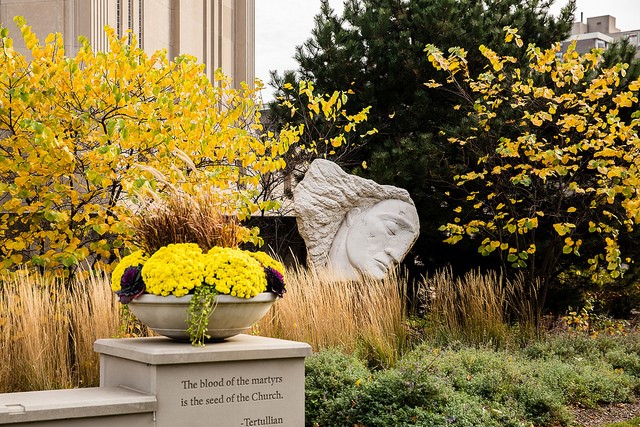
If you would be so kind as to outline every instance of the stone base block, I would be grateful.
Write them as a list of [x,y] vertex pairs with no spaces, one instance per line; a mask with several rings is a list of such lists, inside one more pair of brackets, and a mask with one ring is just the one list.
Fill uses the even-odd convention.
[[156,397],[158,404],[155,423],[156,427],[172,427],[180,425],[193,427],[217,425],[233,427],[274,426],[304,426],[304,358],[312,353],[308,344],[248,335],[239,335],[222,342],[196,347],[162,337],[131,339],[104,339],[96,341],[94,348],[101,356],[101,387],[123,387]]

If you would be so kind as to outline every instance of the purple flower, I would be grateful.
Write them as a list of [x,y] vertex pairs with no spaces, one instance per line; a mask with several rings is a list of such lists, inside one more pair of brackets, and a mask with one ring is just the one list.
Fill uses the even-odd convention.
[[145,292],[146,288],[141,275],[142,265],[128,267],[124,272],[121,281],[121,289],[115,293],[119,296],[119,301],[124,304],[128,304],[132,300],[136,298],[140,295]]
[[284,279],[281,273],[274,269],[270,267],[265,267],[265,273],[267,281],[267,291],[275,293],[281,299],[286,291],[285,286]]

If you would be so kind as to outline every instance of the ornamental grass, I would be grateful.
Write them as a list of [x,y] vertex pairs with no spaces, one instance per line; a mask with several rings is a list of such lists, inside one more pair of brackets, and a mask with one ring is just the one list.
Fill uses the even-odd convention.
[[127,330],[126,326],[121,326],[119,303],[110,289],[108,278],[103,274],[90,275],[69,289],[62,277],[46,276],[21,270],[0,277],[0,361],[0,392],[10,392],[95,386],[99,385],[99,355],[92,350],[95,339],[116,337],[120,330]]
[[360,356],[369,361],[370,364],[385,367],[393,365],[409,343],[409,335],[406,328],[406,279],[402,274],[394,273],[384,280],[376,280],[368,277],[359,281],[340,282],[334,279],[330,272],[317,272],[298,267],[287,271],[287,291],[285,297],[277,302],[272,309],[254,328],[253,332],[260,335],[309,343],[315,351],[328,348],[338,348],[342,351]]
[[[148,336],[149,332],[137,322],[111,291],[110,278],[103,274],[77,276],[74,286],[68,287],[60,277],[20,271],[0,277],[0,374],[0,392],[10,392],[92,386],[99,385],[99,357],[93,350],[93,342],[100,338]],[[321,274],[298,267],[287,270],[286,298],[278,300],[271,310],[249,333],[309,343],[315,351],[334,348],[362,357],[373,367],[387,367],[395,365],[398,359],[414,346],[416,335],[406,326],[414,321],[408,317],[406,290],[408,280],[401,274],[394,274],[382,281],[367,279],[357,282],[334,281],[328,273]],[[499,276],[474,274],[455,280],[448,272],[441,272],[425,280],[425,285],[432,294],[421,330],[422,337],[447,344],[455,341],[477,342],[484,339],[496,344],[522,336],[527,316],[521,317],[518,331],[508,327],[508,317],[513,315],[520,284],[505,294],[498,289]],[[520,313],[532,313],[522,304]]]
[[129,219],[129,226],[133,230],[132,243],[147,254],[151,255],[161,248],[170,244],[181,243],[195,243],[205,252],[216,246],[224,247],[237,248],[251,232],[242,226],[234,215],[226,215],[224,209],[225,205],[224,198],[213,188],[200,188],[192,194],[186,192],[165,180],[163,176],[151,168],[145,167],[148,172],[155,174],[158,180],[163,180],[166,187],[163,192],[167,195],[162,196],[157,192],[147,189],[144,193],[138,194],[141,198],[141,208]]
[[484,346],[489,345],[499,349],[511,346],[519,347],[536,339],[540,332],[536,325],[539,315],[536,310],[537,291],[539,284],[530,285],[521,275],[509,281],[494,271],[483,273],[477,270],[468,272],[462,276],[456,276],[450,268],[437,271],[422,282],[418,294],[423,303],[426,320],[424,334],[437,343],[443,345],[459,342],[475,346]]

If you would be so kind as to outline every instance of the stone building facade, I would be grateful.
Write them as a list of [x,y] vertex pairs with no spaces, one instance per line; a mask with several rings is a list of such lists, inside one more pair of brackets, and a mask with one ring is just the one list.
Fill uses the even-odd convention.
[[16,48],[25,54],[24,44],[13,21],[14,16],[22,15],[42,41],[49,33],[58,32],[64,36],[66,53],[73,56],[80,47],[78,37],[82,35],[88,38],[94,50],[104,50],[108,48],[103,26],[109,25],[122,37],[129,29],[136,35],[139,45],[149,52],[165,48],[170,59],[182,54],[190,54],[206,65],[207,74],[211,78],[215,69],[222,68],[225,74],[233,79],[235,86],[243,81],[253,82],[255,75],[255,0],[10,0],[0,0],[0,23],[9,30]]
[[586,23],[582,21],[573,23],[572,33],[568,40],[563,43],[563,51],[566,51],[568,44],[576,40],[576,51],[580,53],[585,53],[594,48],[600,48],[607,49],[609,45],[618,39],[627,38],[636,48],[636,58],[640,58],[640,29],[630,30],[621,30],[616,27],[616,18],[610,15],[599,16],[587,18]]

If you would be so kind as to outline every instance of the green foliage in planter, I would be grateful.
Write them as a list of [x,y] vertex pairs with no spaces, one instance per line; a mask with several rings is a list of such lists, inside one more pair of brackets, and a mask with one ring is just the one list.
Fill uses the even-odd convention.
[[191,344],[195,346],[204,346],[205,339],[210,338],[207,332],[209,319],[216,305],[216,300],[218,293],[214,287],[206,286],[201,286],[196,288],[193,296],[190,302],[189,308],[188,319],[189,326],[187,330],[190,336]]

